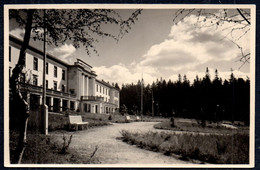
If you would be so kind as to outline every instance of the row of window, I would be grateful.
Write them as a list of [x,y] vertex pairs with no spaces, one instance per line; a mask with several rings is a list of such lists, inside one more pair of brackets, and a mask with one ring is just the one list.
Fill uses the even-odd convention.
[[[38,84],[38,76],[37,75],[33,75],[33,85],[37,86]],[[25,75],[23,74],[21,74],[20,80],[21,82],[25,82]],[[57,81],[53,81],[53,89],[56,90],[57,90]],[[49,82],[50,81],[46,80],[46,89],[50,88],[49,87]],[[62,84],[62,90],[61,88],[62,92],[65,92],[65,86],[66,85]]]
[[[33,70],[39,71],[38,70],[38,58],[36,57],[34,57],[33,62]],[[54,66],[54,77],[57,77],[57,66]],[[46,74],[50,73],[49,72],[49,65],[46,61]],[[9,60],[11,63],[11,46],[9,46]],[[62,70],[62,80],[65,80],[65,70]],[[25,59],[26,61],[26,56]]]
[[108,94],[108,89],[104,88],[105,87],[99,86],[97,83],[96,87],[96,91],[102,93],[103,90],[103,94],[109,95]]
[[[38,70],[38,58],[36,57],[34,57],[33,62],[33,70],[39,71]],[[54,77],[57,77],[58,76],[57,72],[58,70],[57,66],[54,66]],[[46,62],[46,74],[49,74],[49,63]],[[11,63],[11,48],[9,45],[9,60]],[[65,80],[65,70],[62,70],[62,80]],[[25,58],[26,60],[26,57]]]
[[[33,63],[33,69],[37,71],[38,69],[38,58],[34,57],[34,63],[33,61],[34,65]],[[54,66],[54,77],[57,77],[58,76],[57,72],[58,70],[57,66]],[[48,73],[49,75],[49,63],[46,62],[46,71],[45,69],[47,75]],[[65,70],[62,70],[62,80],[65,80]]]
[[[23,83],[27,83],[29,82],[26,82],[25,73],[20,73],[19,81]],[[31,80],[33,80],[32,84],[36,86],[38,86],[38,75],[33,75],[33,79]],[[53,81],[53,89],[56,90],[57,90],[57,81]],[[11,73],[12,67],[9,67],[9,78],[11,77]],[[65,92],[65,85],[62,84],[62,92]],[[46,86],[47,90],[49,88],[48,84],[48,80],[46,80]]]

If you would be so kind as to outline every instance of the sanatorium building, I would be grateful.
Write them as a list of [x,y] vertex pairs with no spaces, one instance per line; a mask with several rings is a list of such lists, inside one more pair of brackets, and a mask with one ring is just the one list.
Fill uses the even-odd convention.
[[[112,113],[119,109],[119,89],[102,80],[98,80],[97,76],[90,65],[79,59],[72,65],[60,60],[49,54],[46,55],[46,104],[50,112],[60,112],[68,110],[79,111],[85,113]],[[30,96],[29,102],[32,109],[41,105],[42,99],[43,63],[43,52],[35,47],[29,46],[26,53],[25,67],[19,78],[21,86],[29,92]],[[18,61],[20,49],[22,42],[20,39],[10,35],[9,38],[9,77],[12,73],[12,70]]]

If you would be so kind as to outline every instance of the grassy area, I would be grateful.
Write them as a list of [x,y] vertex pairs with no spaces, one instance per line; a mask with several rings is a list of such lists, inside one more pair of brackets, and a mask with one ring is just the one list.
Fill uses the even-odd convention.
[[82,117],[84,121],[93,122],[93,121],[96,122],[105,122],[109,124],[110,123],[126,123],[125,120],[125,116],[123,116],[120,114],[99,114],[88,113],[84,114],[81,114]]
[[212,133],[216,133],[227,134],[240,132],[244,133],[249,134],[249,127],[245,126],[237,126],[237,129],[231,129],[220,125],[220,123],[215,123],[207,121],[205,122],[205,126],[202,126],[196,121],[197,120],[176,118],[174,121],[174,126],[172,126],[172,122],[169,120],[163,122],[157,123],[159,124],[154,125],[154,128],[159,129],[171,130],[176,131],[186,131],[193,132]]
[[[89,127],[104,126],[109,125],[112,123],[127,123],[125,119],[125,116],[123,116],[120,114],[97,114],[89,113],[85,114],[81,113],[76,114],[79,115],[81,115],[84,122],[89,122]],[[49,114],[49,131],[60,130],[67,130],[68,128],[68,117],[63,114]],[[166,118],[155,117],[143,116],[142,121],[151,122],[159,122],[167,120]],[[135,121],[136,121],[136,116],[132,115],[129,115],[132,120]]]
[[199,161],[217,164],[249,164],[249,136],[246,134],[242,134],[238,133],[231,135],[218,135],[214,134],[208,135],[181,134],[161,132],[135,133],[130,132],[126,131],[122,131],[122,140],[127,143],[136,145],[141,148],[163,153],[166,155],[174,155],[184,160],[199,160]]
[[62,130],[68,129],[68,124],[69,122],[68,117],[64,116],[66,115],[56,114],[49,114],[48,117],[49,122],[48,123],[48,129],[49,131]]
[[[114,123],[127,123],[125,119],[125,116],[123,116],[120,114],[111,114],[111,116],[110,118],[110,114],[93,114],[90,113],[86,114],[81,114],[85,121],[94,120],[96,120]],[[168,119],[166,118],[159,117],[145,116],[140,116],[138,117],[142,119],[141,121],[148,122],[160,122],[165,121]],[[129,116],[132,121],[136,121],[136,116],[134,115],[126,115]]]
[[[49,114],[49,131],[62,130],[68,130],[68,127],[69,121],[68,117],[62,114]],[[89,122],[89,126],[90,128],[98,126],[101,126],[110,125],[109,121],[107,120],[105,120],[104,116],[107,116],[105,115],[101,116],[92,114],[86,115],[87,114],[83,115],[82,116],[83,121]]]
[[[92,159],[91,157],[91,153],[92,155],[93,151],[89,151],[89,155],[86,155],[82,156],[73,149],[68,147],[66,150],[70,136],[69,135],[63,136],[65,137],[47,136],[31,132],[29,132],[27,136],[27,146],[24,153],[22,161],[22,164],[85,164],[98,162],[97,158],[93,157]],[[13,131],[11,132],[10,133],[10,159],[12,163],[15,147],[16,149],[18,135],[17,131]],[[64,139],[66,140],[65,145],[64,144]],[[72,139],[73,141],[73,137],[72,135]]]
[[159,117],[145,116],[144,115],[142,121],[147,122],[162,122],[168,120],[167,118]]

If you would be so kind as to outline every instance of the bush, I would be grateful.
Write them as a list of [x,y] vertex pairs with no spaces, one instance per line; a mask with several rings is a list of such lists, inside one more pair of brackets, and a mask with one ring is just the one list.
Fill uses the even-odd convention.
[[171,119],[170,117],[171,127],[175,127],[175,124],[173,116]]
[[197,123],[203,128],[207,127],[206,126],[206,122],[203,118],[202,120],[197,120]]
[[67,154],[68,153],[68,149],[72,139],[73,135],[70,135],[70,139],[69,137],[68,142],[67,141],[66,143],[67,139],[64,135],[63,133],[63,143],[62,147],[59,152],[61,154]]

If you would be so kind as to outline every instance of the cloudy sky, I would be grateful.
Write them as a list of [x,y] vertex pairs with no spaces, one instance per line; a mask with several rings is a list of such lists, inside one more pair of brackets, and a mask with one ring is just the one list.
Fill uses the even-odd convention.
[[[231,23],[217,25],[214,19],[206,18],[200,15],[200,20],[205,22],[198,22],[198,13],[192,13],[179,22],[173,22],[173,20],[176,9],[145,9],[142,13],[136,23],[129,32],[118,42],[112,39],[105,38],[95,45],[99,55],[93,54],[89,57],[84,48],[75,49],[72,45],[68,43],[58,47],[48,47],[48,52],[61,59],[72,64],[78,57],[91,65],[97,74],[99,79],[103,79],[110,82],[127,83],[137,82],[143,76],[145,83],[151,83],[161,78],[174,81],[177,80],[178,74],[182,75],[186,74],[188,79],[192,82],[196,75],[202,78],[205,74],[206,67],[208,67],[212,78],[214,78],[214,72],[217,68],[220,76],[224,79],[228,79],[232,68],[235,76],[244,78],[249,77],[249,72],[250,64],[247,64],[240,68],[242,63],[238,61],[241,56],[241,52],[237,45],[231,41],[234,41],[243,48],[243,52],[246,53],[250,51],[250,31],[245,32],[245,30],[237,29],[230,35],[230,31],[235,28],[242,25]],[[10,25],[10,34],[20,37],[23,33],[23,29]],[[130,14],[132,10],[117,10],[122,16],[126,16]],[[223,10],[219,9],[210,11],[219,16],[223,16]],[[229,10],[231,14],[237,12],[234,10]],[[212,26],[205,25],[205,23],[213,23]],[[108,25],[106,29],[112,29]]]

